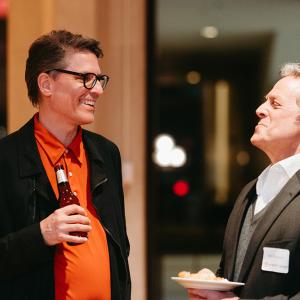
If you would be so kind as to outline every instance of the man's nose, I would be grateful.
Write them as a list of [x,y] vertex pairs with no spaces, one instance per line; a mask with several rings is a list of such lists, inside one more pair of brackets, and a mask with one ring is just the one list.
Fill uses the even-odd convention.
[[266,103],[267,102],[262,103],[256,110],[256,115],[261,119],[267,116]]
[[92,89],[91,91],[98,94],[99,95],[101,95],[103,92],[103,88],[100,82],[99,83],[98,79],[95,85]]

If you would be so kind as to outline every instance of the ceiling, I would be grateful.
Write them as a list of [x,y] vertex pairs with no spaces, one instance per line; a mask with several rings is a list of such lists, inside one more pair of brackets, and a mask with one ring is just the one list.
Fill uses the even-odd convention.
[[[159,43],[164,47],[176,47],[180,48],[191,47],[219,47],[233,42],[237,46],[245,46],[249,44],[255,43],[255,37],[259,38],[270,32],[277,34],[284,34],[290,36],[300,33],[300,1],[292,0],[231,0],[157,0],[157,30]],[[200,32],[203,27],[212,25],[219,29],[219,36],[215,39],[208,39],[201,37]]]
[[[243,49],[260,47],[265,42],[267,37],[274,36],[270,60],[270,67],[269,74],[271,79],[273,74],[278,72],[278,66],[288,61],[300,61],[300,0],[294,0],[186,0],[156,0],[156,9],[155,13],[156,23],[156,43],[158,46],[158,50],[168,50],[185,52],[206,50],[211,51],[216,50],[221,51],[228,48],[233,49]],[[219,34],[217,38],[213,39],[208,39],[201,36],[201,29],[206,26],[214,26],[218,28]]]

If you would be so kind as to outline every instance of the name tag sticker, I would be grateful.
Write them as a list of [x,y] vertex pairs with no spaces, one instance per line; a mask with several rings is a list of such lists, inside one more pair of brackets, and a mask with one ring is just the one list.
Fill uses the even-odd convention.
[[289,261],[290,251],[287,249],[264,247],[263,250],[263,258],[261,270],[268,271],[279,273],[285,273],[285,274],[289,272]]

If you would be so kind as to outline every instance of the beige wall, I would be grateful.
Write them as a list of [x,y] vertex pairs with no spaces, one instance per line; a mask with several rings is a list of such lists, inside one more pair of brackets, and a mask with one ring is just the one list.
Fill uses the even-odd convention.
[[132,294],[132,300],[142,300],[146,299],[145,200],[145,75],[145,32],[145,5],[146,0],[71,0],[11,0],[8,19],[8,108],[7,115],[9,132],[14,131],[27,121],[35,111],[28,100],[24,78],[24,71],[28,48],[31,42],[40,35],[53,29],[62,28],[94,37],[100,39],[104,52],[104,57],[100,63],[101,70],[111,76],[111,80],[107,89],[97,105],[96,121],[87,128],[104,135],[112,140],[120,147],[124,169],[125,199],[128,235],[131,243],[130,265],[133,285]]

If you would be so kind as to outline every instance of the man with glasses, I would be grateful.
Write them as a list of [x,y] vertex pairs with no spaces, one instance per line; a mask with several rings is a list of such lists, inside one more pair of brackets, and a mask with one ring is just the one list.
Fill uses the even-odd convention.
[[[126,231],[120,155],[117,147],[104,137],[81,128],[81,126],[93,122],[96,104],[110,78],[101,73],[98,61],[103,55],[99,41],[63,30],[51,32],[38,38],[31,46],[26,64],[25,78],[27,85],[29,98],[38,111],[29,122],[20,129],[0,141],[0,286],[1,298],[8,300],[23,299],[38,300],[59,299],[78,300],[129,300],[131,287],[128,263],[129,245]],[[71,205],[60,208],[58,201],[58,190],[54,168],[58,164],[63,164],[73,193],[77,195],[81,205]],[[72,235],[72,232],[88,233],[88,237]]]

